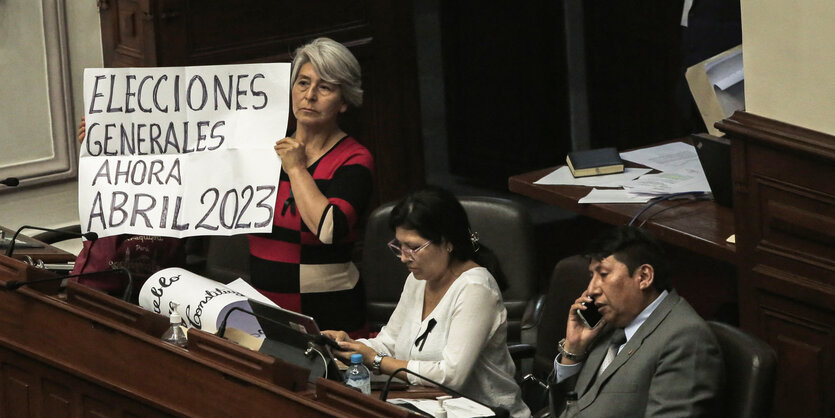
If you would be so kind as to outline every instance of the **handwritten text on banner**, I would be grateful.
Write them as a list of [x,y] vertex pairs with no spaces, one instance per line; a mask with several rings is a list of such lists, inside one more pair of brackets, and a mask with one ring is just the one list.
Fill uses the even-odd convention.
[[280,161],[273,150],[274,142],[285,135],[289,110],[289,63],[191,67],[86,69],[84,77],[84,101],[87,131],[81,150],[79,169],[79,210],[82,229],[106,236],[125,233],[162,236],[225,235],[271,231]]

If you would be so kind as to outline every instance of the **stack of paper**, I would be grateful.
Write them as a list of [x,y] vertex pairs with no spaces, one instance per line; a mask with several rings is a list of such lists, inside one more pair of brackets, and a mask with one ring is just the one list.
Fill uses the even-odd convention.
[[[553,185],[576,185],[593,187],[592,191],[578,203],[644,203],[654,198],[669,194],[687,192],[711,192],[694,146],[681,142],[676,142],[619,154],[622,159],[644,165],[652,169],[625,168],[624,173],[608,175],[574,178],[567,167],[562,167],[538,180],[534,184]],[[662,173],[648,174],[653,168]]]
[[657,174],[649,174],[624,184],[624,188],[632,193],[652,195],[654,196],[686,192],[710,192],[710,188],[695,149],[692,145],[681,142],[675,142],[654,147],[622,153],[622,158],[653,168],[662,172]]
[[[461,397],[445,400],[444,407],[449,418],[480,417],[485,417],[494,416],[494,412],[488,408],[471,400]],[[436,413],[440,412],[440,408],[437,400],[421,399],[389,399],[388,402],[395,404],[410,404],[425,412],[435,416]]]

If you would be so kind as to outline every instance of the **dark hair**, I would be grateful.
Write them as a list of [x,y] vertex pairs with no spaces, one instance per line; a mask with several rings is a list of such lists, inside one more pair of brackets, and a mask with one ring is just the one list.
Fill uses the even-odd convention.
[[436,186],[429,186],[409,194],[397,203],[390,214],[388,225],[393,230],[399,227],[415,231],[423,237],[435,243],[449,242],[454,246],[450,256],[461,261],[471,260],[484,267],[492,274],[501,290],[506,290],[507,282],[504,274],[494,253],[483,244],[473,241],[473,236],[466,212],[459,201],[451,192]]
[[644,264],[652,265],[654,272],[653,286],[660,292],[671,288],[667,258],[662,245],[647,231],[634,226],[621,226],[608,230],[592,241],[586,254],[592,260],[599,261],[613,255],[616,260],[626,265],[631,275],[637,268]]

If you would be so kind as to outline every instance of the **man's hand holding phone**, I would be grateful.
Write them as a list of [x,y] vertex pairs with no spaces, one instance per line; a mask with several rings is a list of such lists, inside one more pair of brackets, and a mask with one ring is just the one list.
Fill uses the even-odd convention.
[[589,297],[590,301],[586,302],[581,302],[581,305],[586,309],[577,309],[576,312],[587,328],[592,329],[596,327],[599,323],[602,318],[597,306],[594,302],[594,299]]
[[[575,302],[570,309],[566,330],[566,338],[563,344],[563,348],[565,352],[574,354],[579,358],[584,358],[587,351],[592,342],[605,326],[605,322],[602,318],[596,307],[592,298],[588,296],[586,290]],[[559,361],[563,364],[574,364],[582,360],[572,360],[563,355]]]

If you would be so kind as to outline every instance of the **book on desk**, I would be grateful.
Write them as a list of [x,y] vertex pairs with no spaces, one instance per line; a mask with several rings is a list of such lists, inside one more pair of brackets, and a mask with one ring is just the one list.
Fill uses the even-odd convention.
[[574,177],[584,177],[589,176],[620,173],[624,171],[624,163],[615,147],[606,147],[597,149],[573,151],[568,153],[566,157],[566,162],[571,172]]

